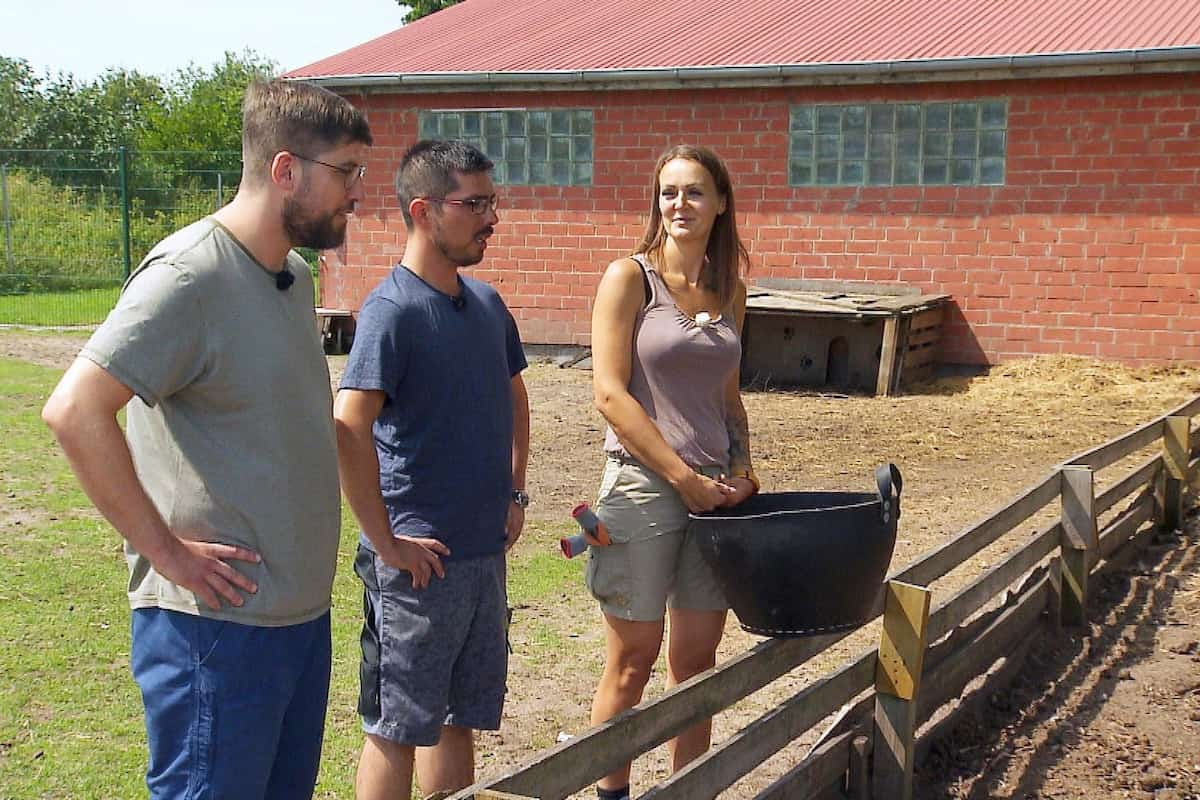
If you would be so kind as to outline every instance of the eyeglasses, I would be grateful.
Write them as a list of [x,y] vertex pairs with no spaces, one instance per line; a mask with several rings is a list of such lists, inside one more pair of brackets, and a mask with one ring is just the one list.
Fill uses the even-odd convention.
[[351,167],[343,167],[316,159],[308,157],[298,153],[292,152],[291,154],[301,160],[321,165],[331,169],[343,175],[345,180],[345,188],[349,191],[356,183],[364,178],[366,170],[366,165],[359,165]]
[[479,217],[490,211],[494,211],[498,208],[499,196],[494,194],[489,196],[479,196],[462,199],[440,198],[423,198],[432,202],[463,206]]

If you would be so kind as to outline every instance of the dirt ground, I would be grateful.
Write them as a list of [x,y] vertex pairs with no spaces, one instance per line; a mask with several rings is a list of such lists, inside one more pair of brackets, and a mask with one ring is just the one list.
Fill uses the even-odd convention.
[[[896,398],[777,392],[746,394],[756,470],[766,490],[804,489],[869,490],[873,467],[890,460],[904,474],[903,512],[893,567],[906,564],[1013,497],[1062,461],[1151,419],[1200,392],[1200,368],[1171,367],[1132,369],[1075,358],[1051,357],[1003,365],[980,377],[943,378]],[[983,713],[937,745],[921,769],[918,798],[1117,798],[1200,799],[1200,537],[1194,520],[1187,532],[1157,541],[1142,559],[1106,582],[1089,630],[1035,646],[1016,684],[990,699]],[[603,642],[596,611],[581,586],[570,585],[555,597],[516,609],[509,702],[502,731],[481,738],[480,771],[483,776],[512,767],[561,737],[586,730],[591,692],[602,663]],[[590,373],[540,362],[526,372],[532,406],[531,524],[516,559],[540,548],[553,548],[572,504],[594,496],[601,466],[602,421],[590,404]],[[724,740],[810,680],[871,645],[878,633],[866,629],[715,718],[714,738]],[[63,368],[82,344],[80,338],[0,330],[0,355]],[[725,793],[726,797],[750,797],[802,757],[811,736],[803,737]],[[935,586],[934,605],[1022,540],[1012,535],[991,546]],[[668,776],[664,747],[637,760],[633,778],[638,792]],[[725,660],[758,642],[731,618],[719,657]],[[1118,467],[1098,475],[1098,489],[1120,476]],[[335,380],[345,359],[335,357],[329,361]],[[655,679],[647,696],[661,692],[661,680]]]

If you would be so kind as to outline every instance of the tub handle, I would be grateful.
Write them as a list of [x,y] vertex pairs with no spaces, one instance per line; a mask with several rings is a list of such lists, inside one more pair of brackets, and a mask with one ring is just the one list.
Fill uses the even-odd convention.
[[882,512],[882,518],[885,525],[889,525],[893,519],[898,520],[900,515],[900,505],[899,501],[903,483],[901,473],[894,463],[889,463],[878,466],[875,472],[875,476]]

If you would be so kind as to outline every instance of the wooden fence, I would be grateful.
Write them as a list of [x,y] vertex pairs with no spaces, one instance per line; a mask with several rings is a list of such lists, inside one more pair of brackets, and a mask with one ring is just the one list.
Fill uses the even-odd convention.
[[[640,797],[646,800],[693,800],[716,796],[834,713],[841,712],[807,757],[755,797],[759,800],[798,800],[802,798],[911,798],[913,766],[926,747],[959,720],[958,712],[944,714],[917,739],[916,731],[1002,658],[1005,662],[987,675],[986,687],[1006,684],[1043,626],[1081,625],[1087,616],[1089,579],[1115,559],[1123,560],[1142,547],[1157,528],[1176,529],[1182,524],[1184,497],[1197,470],[1198,437],[1191,433],[1190,418],[1200,411],[1200,395],[1173,411],[1070,460],[977,523],[891,576],[874,615],[884,614],[880,644],[810,684]],[[691,726],[747,697],[850,634],[845,632],[808,638],[771,639],[570,740],[533,756],[528,762],[454,794],[451,800],[514,798],[563,799]],[[929,586],[1057,500],[1059,517],[1033,534],[991,568],[931,608],[933,594]],[[1094,474],[1158,442],[1158,450],[1096,494]]]

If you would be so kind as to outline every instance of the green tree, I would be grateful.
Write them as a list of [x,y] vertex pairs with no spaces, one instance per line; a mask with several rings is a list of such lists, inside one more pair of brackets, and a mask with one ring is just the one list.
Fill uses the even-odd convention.
[[145,131],[138,144],[144,150],[241,151],[241,105],[247,85],[257,77],[270,77],[278,70],[275,64],[248,50],[240,55],[227,51],[223,60],[208,70],[192,65],[178,71],[166,87],[164,101],[160,107],[152,111]]
[[166,95],[163,85],[158,77],[118,69],[108,71],[97,81],[95,103],[106,124],[106,131],[101,135],[96,147],[103,149],[114,149],[121,146],[135,149],[146,133],[154,116],[161,112]]
[[397,0],[397,4],[409,10],[404,19],[404,23],[410,23],[448,7],[457,4],[461,0]]
[[40,91],[39,80],[25,60],[0,56],[0,110],[0,148],[27,148],[30,133],[36,119],[40,112],[43,100]]
[[123,70],[111,70],[91,83],[80,83],[68,72],[45,78],[35,77],[26,62],[0,58],[0,106],[13,111],[0,117],[0,147],[31,149],[102,150],[134,146],[147,125],[150,113],[162,103],[163,91],[157,78]]

